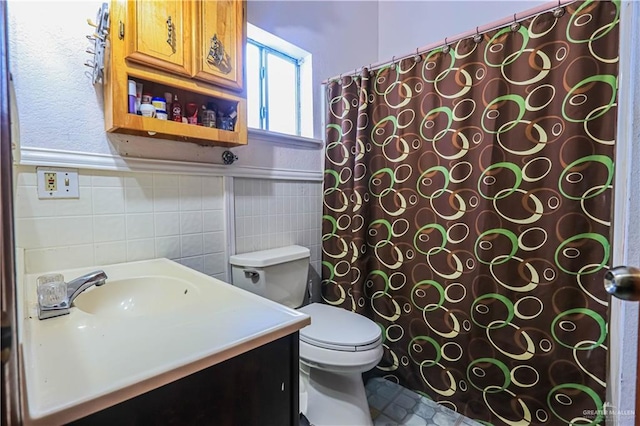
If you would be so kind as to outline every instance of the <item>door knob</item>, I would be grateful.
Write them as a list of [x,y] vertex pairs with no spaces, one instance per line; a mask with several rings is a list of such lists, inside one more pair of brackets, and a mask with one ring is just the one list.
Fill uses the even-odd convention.
[[604,280],[604,285],[606,292],[618,298],[629,301],[640,301],[640,269],[632,267],[618,266],[611,269],[605,273]]

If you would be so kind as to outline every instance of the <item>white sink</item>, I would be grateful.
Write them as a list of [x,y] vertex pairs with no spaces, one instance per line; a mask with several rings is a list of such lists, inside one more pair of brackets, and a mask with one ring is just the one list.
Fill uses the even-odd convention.
[[108,279],[106,284],[86,290],[75,299],[72,306],[92,315],[121,316],[127,316],[134,317],[154,314],[161,315],[170,314],[177,310],[184,309],[187,305],[196,303],[201,293],[198,287],[183,279],[163,276],[144,276],[132,278],[112,280]]
[[26,426],[64,424],[161,386],[297,331],[311,322],[308,316],[166,259],[144,261],[52,272],[62,273],[67,281],[99,269],[104,270],[108,277],[104,285],[87,289],[74,300],[69,314],[43,320],[37,318],[36,278],[42,273],[24,275],[21,280],[19,337],[20,341],[25,390]]

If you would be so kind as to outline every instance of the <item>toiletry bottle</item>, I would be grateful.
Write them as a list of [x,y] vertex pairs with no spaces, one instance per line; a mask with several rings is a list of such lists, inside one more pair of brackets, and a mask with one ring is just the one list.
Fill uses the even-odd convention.
[[164,96],[166,102],[166,106],[165,110],[167,111],[168,119],[171,120],[171,105],[173,101],[173,96],[171,92],[166,92],[165,91]]
[[216,112],[210,102],[209,104],[206,108],[203,104],[202,109],[202,122],[203,126],[213,128],[217,127],[216,126]]
[[136,114],[140,115],[140,107],[142,103],[143,84],[141,83],[137,83],[136,81]]
[[178,96],[174,94],[174,100],[172,104],[171,105],[171,116],[173,121],[182,122],[182,109],[181,105],[178,100]]
[[136,105],[136,82],[133,80],[128,80],[128,113],[132,114],[136,114],[137,110]]
[[189,124],[198,124],[198,107],[196,103],[190,102],[185,105],[185,111],[187,119]]

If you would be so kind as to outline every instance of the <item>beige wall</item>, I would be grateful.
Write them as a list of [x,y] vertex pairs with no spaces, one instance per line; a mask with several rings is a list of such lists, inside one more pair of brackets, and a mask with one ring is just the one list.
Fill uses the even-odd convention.
[[378,52],[379,60],[390,60],[393,55],[400,55],[408,53],[418,48],[470,30],[475,28],[529,9],[545,3],[544,1],[520,0],[457,0],[389,1],[381,0],[379,4],[379,15]]

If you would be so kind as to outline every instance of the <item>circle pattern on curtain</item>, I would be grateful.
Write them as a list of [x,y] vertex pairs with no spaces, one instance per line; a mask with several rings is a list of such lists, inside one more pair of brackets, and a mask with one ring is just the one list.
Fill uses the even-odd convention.
[[479,44],[470,39],[423,54],[420,61],[409,58],[374,72],[364,69],[360,76],[343,78],[328,85],[324,194],[322,283],[324,302],[367,315],[383,329],[385,355],[374,372],[417,391],[469,417],[493,424],[596,424],[604,422],[608,300],[601,281],[609,265],[616,119],[619,3],[591,1],[572,3],[558,19],[549,11],[522,22],[520,26],[487,32]]

